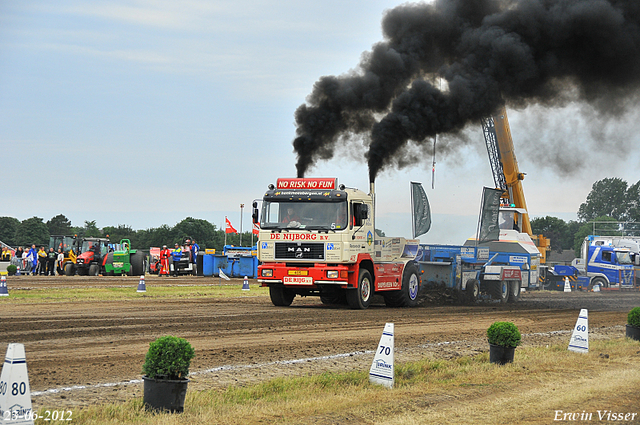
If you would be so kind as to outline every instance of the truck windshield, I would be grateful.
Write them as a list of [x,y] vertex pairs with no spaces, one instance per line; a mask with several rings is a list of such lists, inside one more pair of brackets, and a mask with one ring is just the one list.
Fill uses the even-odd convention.
[[632,264],[631,258],[629,252],[624,252],[616,251],[616,257],[619,264]]
[[260,225],[262,229],[296,229],[319,230],[339,230],[347,228],[348,219],[347,201],[327,202],[299,201],[296,202],[286,201],[264,201],[263,205]]

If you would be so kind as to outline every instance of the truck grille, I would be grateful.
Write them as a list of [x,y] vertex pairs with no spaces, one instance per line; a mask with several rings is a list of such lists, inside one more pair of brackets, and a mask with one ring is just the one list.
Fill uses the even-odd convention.
[[281,243],[275,243],[275,256],[277,260],[289,259],[310,260],[324,260],[324,243],[297,243],[293,242]]

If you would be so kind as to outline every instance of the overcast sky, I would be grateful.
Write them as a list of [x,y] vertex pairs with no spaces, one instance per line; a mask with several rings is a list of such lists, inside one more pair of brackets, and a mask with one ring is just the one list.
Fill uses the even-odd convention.
[[[22,220],[36,215],[45,221],[62,213],[76,226],[83,226],[85,220],[95,220],[99,227],[126,224],[137,230],[175,224],[188,216],[207,220],[222,228],[225,214],[238,229],[241,203],[245,203],[244,230],[249,229],[249,206],[279,176],[296,177],[292,140],[295,136],[294,113],[322,75],[343,75],[356,67],[362,54],[382,39],[380,22],[385,11],[401,3],[383,0],[323,1],[194,0],[190,1],[135,0],[127,1],[58,1],[0,2],[0,139],[2,146],[3,193],[0,214]],[[508,112],[520,169],[527,174],[524,187],[531,217],[551,215],[572,220],[596,180],[617,176],[632,184],[640,179],[638,145],[639,115],[634,109],[618,121],[604,121],[582,105],[569,104],[563,109],[547,109],[537,106]],[[431,155],[426,155],[419,165],[401,170],[385,170],[377,177],[378,226],[390,236],[411,236],[409,181],[423,182],[433,210],[433,229],[421,238],[422,242],[461,243],[475,232],[482,187],[494,185],[480,125],[466,129],[467,145],[454,155],[436,154],[435,190],[431,178]],[[368,189],[368,173],[362,150],[318,163],[307,175],[337,177],[344,185]],[[584,149],[586,141],[601,143],[602,150]]]

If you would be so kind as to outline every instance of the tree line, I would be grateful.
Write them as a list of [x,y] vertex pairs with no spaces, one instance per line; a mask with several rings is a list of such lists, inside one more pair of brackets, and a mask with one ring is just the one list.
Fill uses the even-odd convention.
[[[13,217],[0,217],[0,241],[13,247],[31,245],[48,245],[50,235],[62,235],[84,237],[109,237],[110,241],[118,242],[124,238],[130,239],[132,248],[145,249],[166,245],[172,248],[175,243],[182,244],[187,238],[196,240],[201,249],[216,249],[216,252],[222,252],[225,240],[225,229],[219,229],[207,220],[188,217],[173,226],[163,225],[159,227],[141,230],[135,230],[126,225],[110,226],[98,228],[95,221],[85,221],[83,227],[74,227],[68,218],[60,214],[45,222],[42,218],[32,217],[21,221]],[[228,245],[240,246],[240,234],[234,233],[228,233],[226,240]],[[242,246],[250,246],[252,239],[252,232],[242,232]],[[253,243],[257,240],[254,234]]]
[[[167,225],[143,230],[135,230],[126,225],[110,226],[99,229],[94,221],[85,221],[83,227],[74,227],[62,213],[45,222],[42,218],[34,217],[21,221],[12,217],[0,217],[0,240],[11,246],[38,245],[48,245],[50,235],[77,235],[81,237],[108,237],[113,241],[118,241],[123,238],[130,238],[133,248],[144,249],[154,246],[159,247],[163,245],[173,246],[174,243],[183,243],[186,238],[194,238],[201,248],[214,248],[218,252],[222,250],[225,238],[225,232],[206,220],[188,217],[172,227]],[[568,249],[574,249],[578,253],[584,237],[594,233],[593,222],[605,222],[597,224],[597,235],[621,235],[621,227],[619,221],[625,223],[623,233],[640,236],[640,181],[630,186],[627,182],[619,178],[607,178],[595,182],[584,203],[580,205],[577,214],[578,220],[565,221],[553,216],[539,217],[531,220],[533,233],[543,235],[551,240],[551,250],[558,252]],[[229,233],[226,244],[240,246],[240,234]],[[243,246],[251,245],[252,232],[243,232],[242,237]]]
[[585,237],[594,233],[601,236],[614,235],[623,235],[640,236],[640,181],[630,186],[622,178],[605,178],[594,183],[591,190],[586,199],[580,206],[577,213],[578,220],[565,221],[556,217],[548,216],[531,220],[533,234],[541,234],[551,239],[551,247],[553,251],[561,252],[565,249],[574,249],[577,254]]

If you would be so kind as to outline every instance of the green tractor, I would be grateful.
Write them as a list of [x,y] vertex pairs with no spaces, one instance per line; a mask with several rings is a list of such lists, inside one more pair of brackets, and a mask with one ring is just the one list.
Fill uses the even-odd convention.
[[109,254],[105,264],[105,273],[110,276],[117,275],[127,275],[132,276],[145,274],[146,268],[146,256],[142,251],[133,249],[130,248],[131,244],[129,239],[122,239],[119,244],[119,249]]

